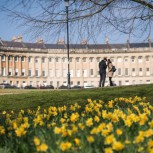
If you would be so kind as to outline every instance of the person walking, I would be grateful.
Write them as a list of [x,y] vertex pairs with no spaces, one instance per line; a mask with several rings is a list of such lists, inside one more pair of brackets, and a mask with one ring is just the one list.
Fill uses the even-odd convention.
[[105,58],[99,62],[99,72],[100,76],[99,87],[104,87],[105,83],[106,75],[107,63],[106,65],[107,59],[108,58]]
[[112,79],[114,71],[113,73],[112,69],[113,65],[110,59],[108,59],[107,64],[108,70],[107,75],[109,78],[109,79],[110,86],[114,86],[113,85]]

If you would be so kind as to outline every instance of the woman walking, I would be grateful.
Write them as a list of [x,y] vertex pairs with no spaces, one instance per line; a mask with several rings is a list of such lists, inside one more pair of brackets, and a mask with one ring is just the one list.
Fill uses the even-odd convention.
[[107,75],[109,78],[109,79],[110,86],[114,86],[113,85],[112,79],[114,71],[113,73],[112,69],[113,65],[110,59],[107,60],[107,64],[108,70]]

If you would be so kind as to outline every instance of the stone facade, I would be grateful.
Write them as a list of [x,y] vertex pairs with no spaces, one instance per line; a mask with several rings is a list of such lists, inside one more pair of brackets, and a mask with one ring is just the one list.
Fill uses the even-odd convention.
[[[91,85],[98,87],[99,81],[99,72],[98,65],[101,59],[105,57],[110,58],[117,69],[112,80],[118,86],[124,85],[145,84],[153,83],[153,44],[150,42],[146,43],[142,43],[112,44],[86,44],[88,43],[81,44],[74,44],[70,45],[70,62],[71,86],[78,85],[82,86]],[[67,69],[68,65],[67,54],[67,49],[65,43],[49,44],[44,44],[43,41],[35,43],[25,43],[21,41],[6,41],[0,40],[0,83],[9,83],[15,85],[19,87],[23,87],[27,85],[37,86],[46,85],[52,85],[56,88],[62,85],[67,85]],[[105,86],[109,86],[108,79],[107,77]]]

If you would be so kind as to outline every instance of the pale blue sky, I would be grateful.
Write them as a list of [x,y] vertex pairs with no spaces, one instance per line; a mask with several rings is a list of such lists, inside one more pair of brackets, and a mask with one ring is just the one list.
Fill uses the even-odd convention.
[[[12,22],[10,18],[5,15],[7,14],[1,13],[0,14],[0,36],[2,40],[4,40],[11,41],[13,36],[17,36],[22,35],[24,43],[25,42],[37,42],[35,41],[39,38],[33,38],[35,37],[28,33],[27,33],[24,27],[20,27],[15,23],[17,22]],[[102,44],[106,43],[105,42],[106,35],[107,35],[109,39],[109,43],[126,43],[127,39],[128,39],[128,35],[126,35],[119,33],[115,33],[111,34],[99,34],[97,43]],[[144,37],[140,38],[134,37],[132,38],[131,36],[130,41],[131,43],[138,42],[147,42],[146,37],[145,35]],[[45,43],[56,43],[56,41],[49,40],[46,36],[42,34],[40,37],[44,40]],[[152,31],[150,38],[151,36],[151,40],[153,40],[153,33]],[[91,43],[95,43],[93,42],[88,42]],[[65,35],[64,37],[66,38]],[[71,44],[71,39],[70,42]],[[61,37],[60,39],[62,39]],[[66,36],[66,33],[65,34]]]

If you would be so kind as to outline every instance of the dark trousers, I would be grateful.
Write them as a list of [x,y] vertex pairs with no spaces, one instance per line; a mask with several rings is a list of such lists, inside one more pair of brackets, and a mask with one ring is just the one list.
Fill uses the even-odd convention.
[[106,73],[101,73],[100,76],[99,87],[102,87],[100,86],[104,87],[106,77]]
[[113,86],[112,77],[109,77],[110,86]]

